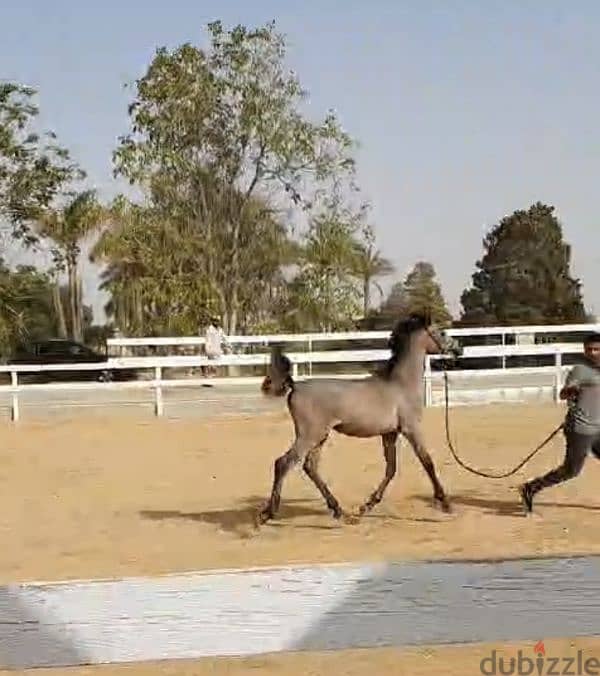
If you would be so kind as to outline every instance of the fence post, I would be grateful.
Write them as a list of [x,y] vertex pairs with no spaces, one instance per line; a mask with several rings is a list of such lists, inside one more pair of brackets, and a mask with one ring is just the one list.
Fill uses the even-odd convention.
[[11,399],[11,420],[14,422],[18,422],[20,416],[19,407],[18,390],[17,392],[18,382],[18,371],[11,371],[11,384],[13,389]]
[[312,350],[312,338],[309,336],[307,340],[307,344],[309,356],[308,368],[309,376],[312,376],[312,354],[311,356]]
[[296,362],[294,362],[292,366],[292,376],[295,380],[296,379],[298,378],[298,363]]
[[560,403],[560,392],[562,388],[562,356],[561,352],[557,351],[555,353],[555,368],[554,399],[555,403]]
[[156,365],[155,370],[155,416],[163,416],[163,402],[161,382],[162,378],[162,367]]
[[425,361],[424,384],[424,401],[425,407],[430,407],[432,403],[432,381],[431,362],[431,358],[428,354]]

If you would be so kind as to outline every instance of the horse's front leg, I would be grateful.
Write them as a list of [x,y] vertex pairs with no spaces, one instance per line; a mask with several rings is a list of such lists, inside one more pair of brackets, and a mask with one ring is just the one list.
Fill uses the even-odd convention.
[[444,512],[451,512],[451,507],[442,485],[437,476],[434,464],[430,454],[426,449],[424,437],[420,429],[414,428],[410,430],[403,430],[403,433],[411,445],[420,462],[430,478],[434,491],[434,501],[439,504]]
[[337,498],[334,496],[319,472],[319,463],[321,452],[325,439],[314,447],[308,454],[304,462],[303,469],[306,474],[316,487],[324,498],[327,505],[333,514],[334,518],[339,519],[346,516]]
[[369,497],[365,503],[359,508],[359,514],[362,515],[368,512],[382,500],[386,489],[396,473],[397,467],[397,450],[396,445],[398,433],[395,431],[382,435],[382,442],[385,460],[386,464],[384,477],[378,486]]

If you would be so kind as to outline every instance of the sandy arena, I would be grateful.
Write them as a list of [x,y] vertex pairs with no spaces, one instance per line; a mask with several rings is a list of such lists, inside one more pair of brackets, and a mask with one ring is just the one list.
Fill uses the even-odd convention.
[[[301,472],[292,474],[284,487],[280,518],[256,532],[251,516],[269,493],[273,460],[287,448],[293,435],[284,402],[276,413],[246,418],[171,421],[156,419],[87,418],[78,412],[69,422],[22,421],[16,426],[5,424],[0,431],[0,528],[5,545],[0,562],[0,572],[3,582],[114,577],[217,568],[236,568],[288,563],[446,558],[453,559],[600,553],[598,533],[600,463],[590,457],[580,477],[539,497],[536,517],[524,518],[514,487],[524,478],[548,469],[562,459],[562,439],[560,435],[524,469],[509,479],[490,482],[468,474],[455,464],[444,444],[443,409],[427,409],[425,416],[429,445],[442,481],[453,501],[454,513],[448,516],[432,508],[430,484],[411,449],[402,441],[399,472],[380,506],[355,526],[333,521],[315,488]],[[112,676],[162,673],[175,675],[265,673],[356,674],[375,669],[376,673],[455,674],[479,673],[479,660],[490,652],[489,645],[411,650],[372,650],[338,653],[269,656],[262,658],[51,670],[30,673]],[[455,442],[465,461],[497,473],[515,465],[562,420],[563,407],[553,406],[495,406],[455,408],[450,412]],[[346,508],[355,508],[381,480],[384,464],[378,439],[356,440],[336,435],[326,444],[321,472]],[[588,639],[577,644],[599,653],[600,639]],[[571,643],[547,642],[563,655]]]
[[[270,490],[273,460],[290,445],[292,425],[283,406],[271,416],[195,421],[85,419],[79,412],[70,422],[46,423],[23,420],[16,427],[5,423],[0,430],[0,528],[5,546],[0,562],[0,576],[3,581],[46,580],[151,574],[211,568],[229,568],[291,563],[439,558],[477,558],[600,552],[598,533],[600,464],[592,456],[578,478],[541,496],[537,502],[538,517],[524,518],[515,489],[520,480],[551,467],[562,458],[562,439],[560,435],[516,476],[500,481],[483,480],[458,468],[445,447],[442,409],[426,410],[426,429],[439,474],[452,499],[455,512],[448,516],[432,508],[430,483],[406,442],[401,443],[399,472],[379,506],[358,525],[344,525],[332,519],[317,491],[301,471],[292,474],[284,486],[280,519],[255,532],[251,522],[253,514]],[[454,439],[465,460],[479,467],[498,472],[514,466],[562,419],[563,407],[551,406],[497,406],[456,408],[451,411]],[[323,452],[322,473],[346,508],[355,508],[382,478],[384,463],[378,439],[356,440],[334,435]]]

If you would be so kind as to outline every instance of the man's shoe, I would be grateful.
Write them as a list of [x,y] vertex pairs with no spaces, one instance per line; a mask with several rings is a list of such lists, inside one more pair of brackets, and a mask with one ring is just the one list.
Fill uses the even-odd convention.
[[523,504],[527,513],[531,513],[533,508],[533,492],[529,484],[525,483],[519,489],[520,496]]

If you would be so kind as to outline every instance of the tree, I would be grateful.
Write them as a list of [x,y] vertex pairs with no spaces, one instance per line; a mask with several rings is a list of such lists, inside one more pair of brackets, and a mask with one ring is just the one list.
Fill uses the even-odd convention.
[[421,261],[415,264],[402,283],[394,286],[382,309],[382,314],[392,317],[396,317],[413,313],[428,313],[434,322],[443,325],[448,325],[452,319],[445,302],[440,285],[437,281],[435,270],[432,263]]
[[586,317],[580,287],[580,281],[571,277],[570,270],[571,247],[563,241],[562,227],[554,213],[554,207],[537,202],[526,211],[519,210],[504,218],[488,232],[483,242],[485,252],[483,258],[476,263],[476,270],[472,277],[472,286],[463,292],[461,299],[463,309],[461,323],[468,325],[500,325],[584,322]]
[[107,314],[120,329],[132,335],[159,335],[178,333],[194,333],[210,308],[210,293],[194,258],[194,243],[187,243],[174,222],[163,217],[155,208],[135,204],[119,197],[112,205],[110,219],[111,224],[103,233],[91,252],[91,261],[107,264],[102,276],[101,289],[109,292],[110,299],[105,309]]
[[0,258],[0,357],[8,357],[19,343],[28,340],[42,339],[56,334],[56,318],[53,305],[51,281],[47,275],[30,266],[20,266],[15,270],[10,270]]
[[36,241],[36,236],[30,227],[40,216],[65,186],[82,175],[76,164],[72,162],[67,151],[58,145],[54,134],[50,131],[41,136],[32,129],[39,110],[34,102],[35,90],[15,83],[0,83],[0,219],[9,225],[14,235],[29,244]]
[[[218,203],[219,196],[214,196],[209,212],[191,223],[178,209],[169,210],[170,200],[154,199],[155,206],[134,204],[121,200],[113,207],[111,216],[112,226],[107,228],[92,251],[92,260],[108,265],[103,273],[102,288],[110,292],[110,300],[106,308],[107,313],[124,330],[132,334],[195,333],[212,315],[221,313],[222,305],[230,292],[231,254],[226,214],[229,205]],[[294,250],[284,227],[275,216],[257,197],[247,202],[240,216],[239,238],[240,248],[236,265],[242,282],[237,292],[237,306],[242,320],[234,315],[235,323],[244,327],[264,323],[266,312],[272,310],[274,293],[282,281],[280,266],[293,259]],[[220,229],[211,226],[223,223]],[[205,196],[210,193],[206,185]]]
[[60,277],[64,270],[67,274],[69,318],[68,322],[71,338],[79,341],[83,340],[84,314],[79,266],[82,242],[99,228],[105,216],[105,211],[96,198],[95,191],[88,190],[75,195],[61,209],[49,208],[39,217],[39,231],[42,236],[51,240],[53,244],[52,253],[54,261],[54,274],[55,282],[54,301],[59,322],[59,330],[62,335],[66,332],[67,324],[60,289]]
[[382,255],[375,245],[375,238],[373,229],[367,225],[363,232],[363,240],[356,243],[356,248],[354,270],[362,285],[363,313],[363,317],[367,316],[370,309],[371,287],[374,283],[381,296],[383,296],[383,291],[375,279],[392,274],[395,270],[393,263]]
[[[39,110],[34,102],[35,90],[15,83],[0,83],[0,221],[7,224],[9,233],[27,247],[37,246],[40,239],[39,223],[51,220],[57,209],[56,205],[60,200],[69,199],[71,184],[85,177],[84,173],[70,157],[68,151],[59,145],[53,132],[47,132],[41,135],[33,130]],[[56,267],[53,272],[54,282],[52,295],[58,326],[51,331],[66,336],[66,324],[60,292],[60,270]],[[37,289],[42,282],[36,278]],[[34,277],[26,277],[31,281]]]
[[360,310],[360,293],[356,278],[357,228],[363,217],[363,208],[356,213],[343,205],[339,194],[334,194],[330,199],[326,200],[320,212],[314,216],[303,239],[298,272],[290,284],[283,312],[283,324],[287,330],[310,330],[333,331],[351,327]]
[[[145,75],[136,84],[136,96],[130,107],[132,132],[122,139],[114,156],[116,173],[142,188],[162,214],[178,222],[178,227],[185,230],[186,242],[179,238],[179,249],[196,250],[195,271],[211,287],[227,332],[236,332],[250,271],[244,254],[250,241],[265,242],[260,255],[268,251],[271,235],[264,240],[262,230],[250,235],[251,227],[264,228],[265,219],[274,220],[270,204],[301,204],[308,209],[323,184],[334,176],[352,175],[355,166],[350,153],[353,143],[330,111],[320,123],[309,122],[299,111],[306,94],[295,75],[284,68],[285,42],[272,23],[252,30],[240,25],[227,32],[218,20],[208,25],[210,48],[206,51],[187,43],[172,51],[159,48]],[[256,263],[260,257],[255,247],[252,254]]]

